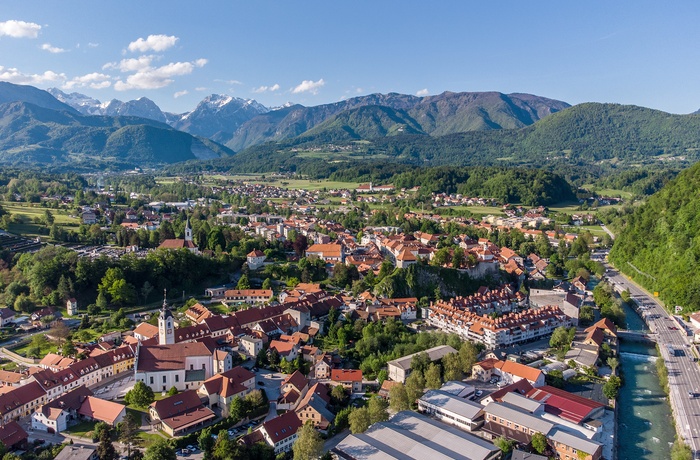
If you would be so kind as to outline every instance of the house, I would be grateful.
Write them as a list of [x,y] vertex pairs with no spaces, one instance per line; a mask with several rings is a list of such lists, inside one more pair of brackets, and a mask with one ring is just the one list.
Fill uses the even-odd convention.
[[72,444],[74,445],[66,445],[61,451],[55,458],[54,460],[98,460],[98,457],[96,448],[91,446]]
[[83,224],[90,225],[97,223],[97,216],[95,212],[90,210],[91,211],[86,211],[81,214],[81,217]]
[[0,426],[0,441],[7,451],[16,450],[23,450],[27,448],[28,434],[15,420]]
[[213,376],[205,381],[197,391],[200,397],[204,397],[208,398],[208,405],[210,408],[219,407],[222,411],[222,416],[227,417],[230,404],[235,397],[243,398],[255,388],[255,374],[240,366],[237,366],[230,370]]
[[330,378],[332,367],[331,355],[325,354],[324,355],[318,356],[315,363],[313,367],[312,373],[316,379],[326,379]]
[[152,338],[157,337],[159,332],[158,327],[145,322],[144,322],[135,327],[133,332],[134,336],[137,340],[144,341]]
[[17,387],[22,385],[23,383],[27,383],[28,381],[24,375],[19,373],[10,371],[0,370],[0,387]]
[[341,384],[345,388],[350,390],[352,394],[362,392],[363,388],[363,376],[361,370],[349,369],[331,369],[331,381],[337,384]]
[[263,266],[263,264],[266,259],[266,255],[261,251],[256,249],[248,253],[246,258],[249,269],[254,271]]
[[195,303],[195,304],[188,308],[185,313],[186,318],[190,320],[194,324],[200,324],[204,322],[204,320],[212,316],[213,314],[208,308],[203,305],[199,303]]
[[101,421],[113,426],[122,421],[126,414],[126,406],[92,396],[87,396],[78,410],[78,414],[84,418],[91,420]]
[[299,419],[304,423],[311,421],[315,428],[324,431],[328,429],[336,416],[328,410],[328,404],[330,400],[326,387],[320,383],[316,383],[306,394],[298,404],[295,411]]
[[428,390],[418,401],[418,410],[423,413],[430,415],[439,420],[467,431],[475,431],[483,422],[483,407],[482,405],[454,395],[442,390]]
[[310,257],[314,256],[323,260],[329,264],[344,263],[345,256],[343,246],[338,244],[315,244],[306,249],[306,257]]
[[7,423],[13,420],[17,420],[22,417],[31,415],[40,405],[46,402],[47,398],[47,393],[38,382],[34,381],[20,387],[14,388],[4,393],[0,394],[0,424]]
[[193,390],[188,390],[152,403],[149,408],[149,414],[151,418],[151,423],[158,427],[171,436],[178,436],[203,426],[208,422],[217,417],[211,409],[204,407],[197,392]]
[[408,460],[447,459],[494,460],[501,458],[501,451],[492,444],[476,436],[444,423],[413,411],[401,411],[388,421],[376,423],[362,434],[348,435],[332,450],[341,459],[372,460],[399,458]]
[[270,289],[231,289],[225,291],[224,296],[225,300],[230,302],[253,303],[262,303],[271,302],[273,295],[273,291]]
[[394,381],[405,383],[406,379],[410,373],[411,369],[411,364],[413,357],[420,353],[426,353],[432,363],[441,360],[446,355],[450,353],[456,353],[457,351],[449,345],[442,345],[427,350],[402,357],[388,362],[389,378]]
[[278,409],[285,410],[294,410],[297,406],[299,402],[306,394],[309,389],[309,381],[300,371],[296,370],[295,372],[287,376],[281,384],[280,395],[277,404]]
[[174,386],[180,391],[199,388],[203,382],[214,374],[213,353],[203,342],[185,342],[161,345],[141,345],[138,349],[136,363],[135,380],[143,382],[156,392],[167,391]]
[[74,316],[78,314],[78,303],[76,299],[74,298],[70,298],[66,301],[67,315],[70,316]]
[[297,438],[297,431],[303,425],[294,411],[289,411],[285,413],[265,422],[259,430],[266,442],[273,447],[276,455],[283,452],[289,452]]
[[409,266],[417,263],[417,257],[408,249],[403,249],[396,257],[396,264],[397,268],[406,268]]
[[263,340],[259,338],[250,336],[251,335],[246,335],[239,338],[239,351],[243,352],[248,356],[255,358],[263,348]]
[[516,382],[523,379],[527,380],[533,387],[542,387],[545,383],[545,378],[544,374],[541,370],[522,364],[507,360],[505,361],[499,361],[494,364],[494,373],[500,377],[502,382],[508,384]]
[[278,340],[271,340],[269,348],[268,353],[274,350],[277,352],[280,357],[290,362],[296,359],[299,351],[299,345],[291,342],[282,341]]
[[64,431],[73,423],[77,422],[79,409],[88,396],[93,396],[93,392],[84,386],[80,386],[69,392],[65,393],[57,398],[50,401],[40,407],[32,414],[31,421],[32,430],[42,431],[50,433],[59,433]]
[[15,318],[15,311],[9,308],[0,308],[0,327],[6,327],[13,322]]

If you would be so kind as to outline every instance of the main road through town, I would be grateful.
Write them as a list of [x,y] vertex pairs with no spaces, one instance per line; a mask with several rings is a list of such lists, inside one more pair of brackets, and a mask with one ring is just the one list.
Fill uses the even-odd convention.
[[693,451],[695,459],[700,459],[700,367],[695,360],[691,342],[682,324],[678,323],[663,306],[658,299],[607,264],[608,276],[618,290],[629,290],[632,297],[643,309],[649,327],[656,337],[662,357],[665,361],[668,372],[671,405],[673,409],[677,432],[683,438]]

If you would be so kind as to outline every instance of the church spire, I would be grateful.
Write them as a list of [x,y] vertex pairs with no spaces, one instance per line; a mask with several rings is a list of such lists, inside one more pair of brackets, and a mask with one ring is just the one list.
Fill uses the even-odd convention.
[[189,215],[187,218],[185,229],[185,241],[193,241],[193,233],[191,225]]

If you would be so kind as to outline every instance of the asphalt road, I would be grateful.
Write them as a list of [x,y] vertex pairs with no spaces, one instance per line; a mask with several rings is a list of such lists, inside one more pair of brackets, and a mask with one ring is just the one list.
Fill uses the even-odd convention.
[[[691,339],[665,309],[658,299],[608,265],[609,271],[607,277],[623,289],[628,289],[631,295],[638,303],[646,308],[648,321],[651,330],[655,332],[655,336],[668,370],[669,378],[670,395],[678,432],[683,437],[694,452],[694,458],[700,458],[700,368],[694,360]],[[669,345],[675,350],[682,350],[682,356],[671,355]],[[690,397],[689,392],[699,395]]]

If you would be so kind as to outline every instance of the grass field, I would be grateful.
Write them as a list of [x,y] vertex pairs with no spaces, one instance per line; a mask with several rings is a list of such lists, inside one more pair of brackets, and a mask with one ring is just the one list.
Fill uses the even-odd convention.
[[32,221],[36,218],[43,218],[44,214],[47,209],[52,213],[55,223],[59,225],[67,225],[74,224],[79,227],[80,221],[79,217],[69,217],[69,211],[56,209],[51,209],[25,203],[5,202],[0,202],[0,205],[7,211],[14,215],[22,216]]
[[[34,347],[31,342],[30,342],[25,345],[11,350],[13,352],[25,357],[29,357],[33,355]],[[51,342],[49,342],[47,346],[41,348],[40,356],[33,356],[39,358],[41,358],[47,354],[52,353],[57,353],[58,349],[57,345]]]
[[84,421],[80,423],[70,427],[66,431],[67,433],[72,435],[90,439],[94,430],[95,425],[99,422],[96,421]]
[[587,184],[581,187],[593,191],[602,196],[615,197],[619,196],[624,199],[631,199],[633,196],[633,194],[629,192],[623,190],[615,189],[597,188],[597,187],[591,184]]

